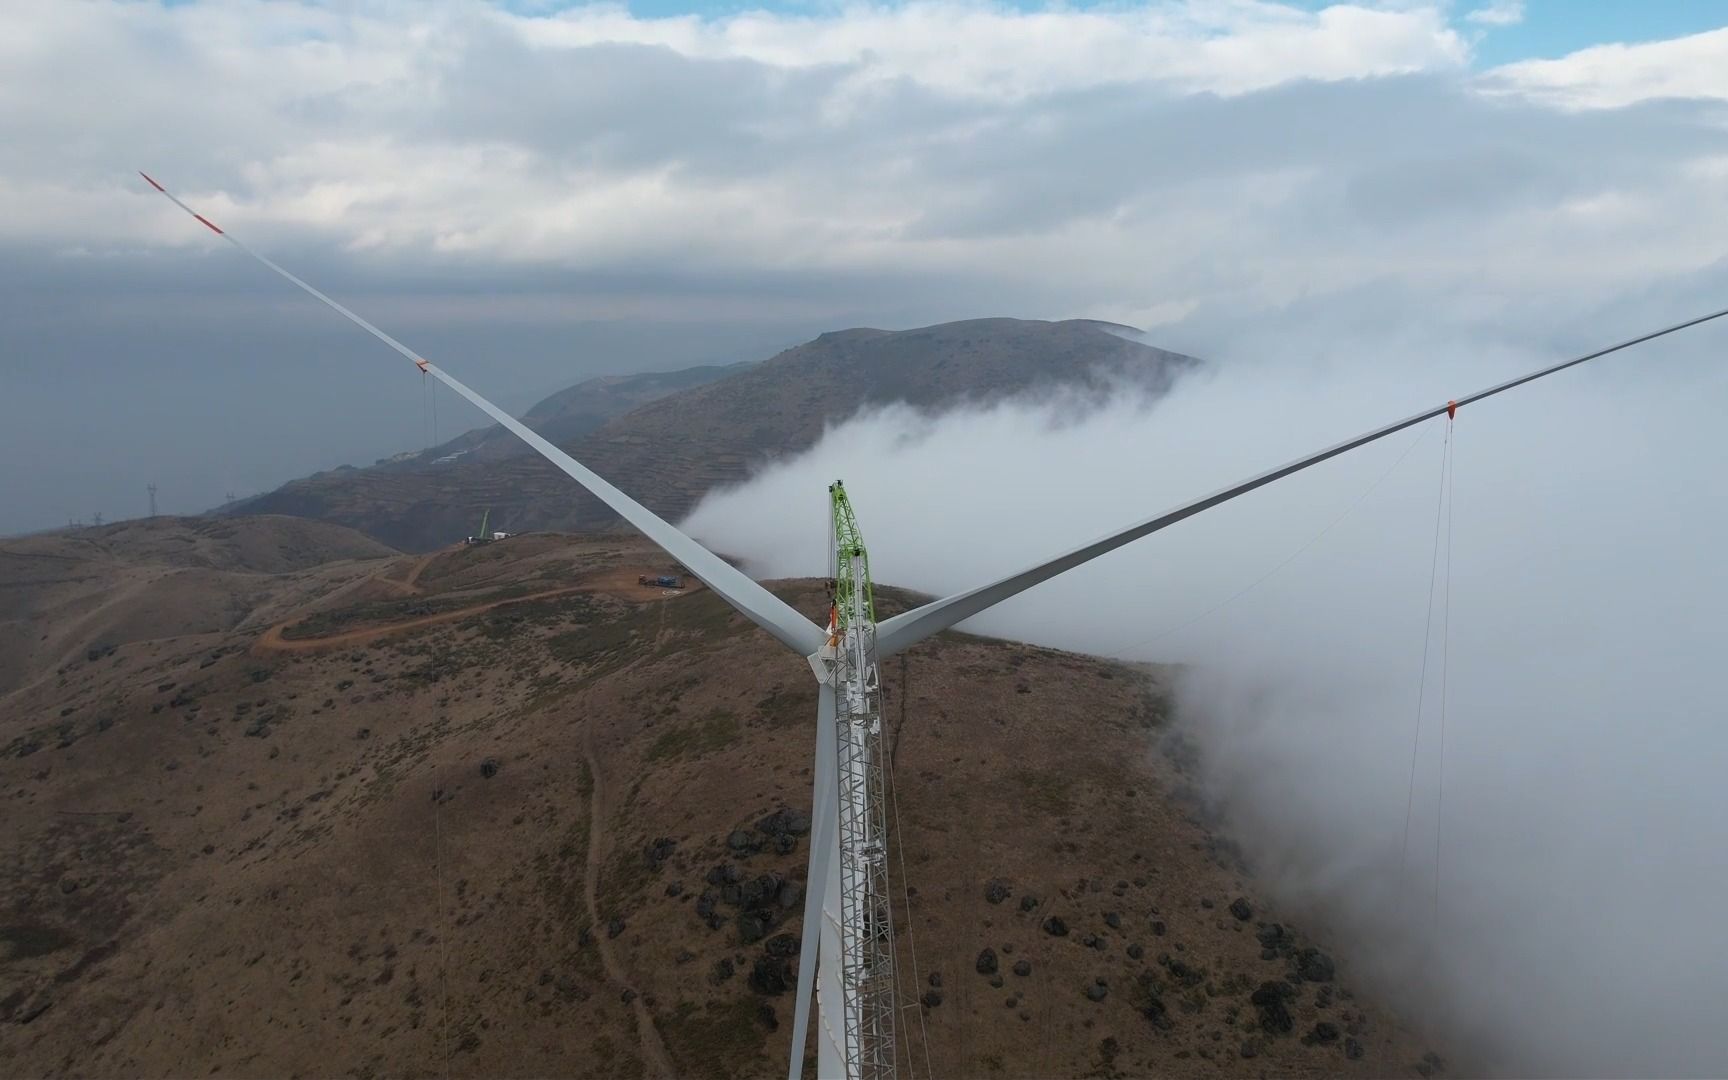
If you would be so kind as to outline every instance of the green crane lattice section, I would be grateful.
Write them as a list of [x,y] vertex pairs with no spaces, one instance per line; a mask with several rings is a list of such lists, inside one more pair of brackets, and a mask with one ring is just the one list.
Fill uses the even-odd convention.
[[851,506],[842,483],[837,481],[830,486],[834,559],[835,604],[838,630],[843,631],[849,626],[855,606],[853,598],[861,596],[863,610],[872,625],[875,621],[872,587],[868,567],[868,555]]

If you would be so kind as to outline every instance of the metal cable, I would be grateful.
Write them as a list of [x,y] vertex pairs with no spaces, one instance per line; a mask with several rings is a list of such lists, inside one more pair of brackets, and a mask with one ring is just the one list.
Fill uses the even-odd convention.
[[1414,789],[1421,728],[1432,626],[1432,611],[1438,567],[1442,503],[1444,504],[1448,454],[1450,446],[1451,426],[1449,421],[1442,453],[1439,499],[1436,508],[1436,519],[1430,581],[1425,619],[1422,659],[1413,743],[1412,748],[1400,865],[1401,875],[1407,864],[1410,827],[1413,813]]
[[1440,678],[1439,750],[1435,837],[1433,916],[1434,928],[1438,931],[1441,880],[1446,728],[1448,698],[1449,656],[1450,592],[1452,574],[1455,471],[1455,445],[1449,440],[1446,468],[1447,483],[1446,498],[1446,542],[1444,600],[1442,628],[1442,658]]

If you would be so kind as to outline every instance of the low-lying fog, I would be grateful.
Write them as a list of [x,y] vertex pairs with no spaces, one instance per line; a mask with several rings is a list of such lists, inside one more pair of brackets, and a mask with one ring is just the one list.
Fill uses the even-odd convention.
[[[1728,718],[1719,671],[1728,586],[1719,562],[1728,545],[1725,331],[1713,327],[1571,371],[1461,411],[1452,435],[1455,508],[1440,514],[1443,418],[1137,542],[971,622],[969,629],[1061,647],[1188,664],[1179,711],[1205,749],[1210,790],[1269,890],[1296,921],[1324,927],[1346,961],[1463,1066],[1504,1074],[1721,1075],[1728,1072],[1728,917]],[[759,577],[824,574],[827,482],[842,476],[858,510],[878,580],[940,594],[973,585],[1321,446],[1556,358],[1477,344],[1466,360],[1441,347],[1317,362],[1230,357],[1155,402],[1127,393],[1077,420],[1073,402],[1023,401],[932,416],[891,408],[840,424],[816,448],[702,504],[685,524],[708,543],[746,556]],[[1419,746],[1414,745],[1437,532],[1439,552]]]

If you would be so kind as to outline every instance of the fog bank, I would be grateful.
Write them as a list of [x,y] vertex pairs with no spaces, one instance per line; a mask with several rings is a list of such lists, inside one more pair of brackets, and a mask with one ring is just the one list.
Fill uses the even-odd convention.
[[[1181,718],[1203,746],[1207,787],[1283,912],[1331,937],[1354,979],[1370,983],[1457,1060],[1500,1074],[1721,1075],[1728,1071],[1728,1029],[1717,1021],[1727,952],[1728,796],[1721,781],[1728,740],[1715,669],[1728,584],[1717,563],[1728,533],[1720,485],[1728,449],[1720,424],[1728,394],[1720,331],[1705,331],[1581,368],[1461,411],[1454,432],[1450,553],[1440,502],[1444,420],[1391,438],[1143,540],[971,622],[968,629],[1069,648],[1190,665],[1179,691]],[[1331,348],[1322,363],[1233,355],[1156,402],[1127,393],[1082,416],[1069,401],[1024,401],[930,417],[894,407],[834,427],[815,449],[702,502],[685,525],[762,576],[824,573],[825,483],[843,477],[861,519],[877,580],[942,594],[976,584],[1325,444],[1554,359],[1477,340]],[[1438,520],[1440,549],[1419,745],[1413,751]]]

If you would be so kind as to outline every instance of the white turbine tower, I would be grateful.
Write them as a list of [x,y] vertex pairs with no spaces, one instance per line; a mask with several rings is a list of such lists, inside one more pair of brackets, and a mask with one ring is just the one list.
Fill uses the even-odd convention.
[[867,555],[842,486],[832,485],[834,605],[825,631],[738,570],[650,511],[443,370],[193,211],[147,174],[141,176],[203,225],[363,329],[468,400],[592,493],[709,586],[727,603],[807,660],[819,684],[809,865],[789,1070],[790,1080],[801,1078],[813,987],[818,1001],[817,1070],[820,1080],[873,1080],[895,1074],[893,942],[886,869],[887,839],[882,812],[882,739],[877,670],[878,662],[1063,572],[1234,498],[1445,413],[1591,360],[1728,315],[1728,308],[1707,314],[1530,373],[1414,414],[1164,512],[990,583],[927,604],[877,624],[874,618]]

